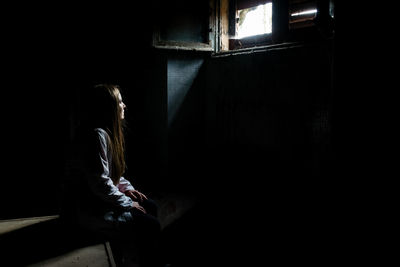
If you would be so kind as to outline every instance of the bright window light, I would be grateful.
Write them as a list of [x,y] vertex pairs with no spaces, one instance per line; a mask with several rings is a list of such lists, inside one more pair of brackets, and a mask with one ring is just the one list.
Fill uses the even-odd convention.
[[317,13],[317,9],[310,9],[312,10],[307,10],[300,12],[292,13],[291,16],[301,16],[306,15],[313,14]]
[[242,38],[257,35],[271,33],[272,31],[272,2],[263,5],[259,5],[259,6],[246,9],[239,10],[238,13],[239,17],[238,24],[237,38]]

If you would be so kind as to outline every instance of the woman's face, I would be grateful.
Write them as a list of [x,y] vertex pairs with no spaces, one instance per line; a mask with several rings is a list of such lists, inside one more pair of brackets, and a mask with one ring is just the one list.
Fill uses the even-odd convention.
[[120,93],[118,93],[119,107],[120,107],[121,117],[122,121],[124,118],[124,111],[126,107],[126,106],[122,100],[122,97]]

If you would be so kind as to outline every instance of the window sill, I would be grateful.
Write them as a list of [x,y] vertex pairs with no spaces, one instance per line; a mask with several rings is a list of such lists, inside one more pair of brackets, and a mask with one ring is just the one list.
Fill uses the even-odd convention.
[[290,49],[300,47],[316,45],[319,45],[325,41],[323,40],[319,40],[315,41],[306,41],[292,42],[288,42],[277,44],[258,46],[247,48],[237,49],[235,50],[223,51],[212,53],[211,57],[215,58],[222,57],[233,56],[237,55],[250,54],[262,52],[266,52],[276,50]]
[[170,43],[168,44],[157,44],[152,46],[157,49],[176,50],[194,51],[199,52],[213,52],[213,48],[207,45],[197,44],[198,45],[189,44],[191,45],[186,44]]

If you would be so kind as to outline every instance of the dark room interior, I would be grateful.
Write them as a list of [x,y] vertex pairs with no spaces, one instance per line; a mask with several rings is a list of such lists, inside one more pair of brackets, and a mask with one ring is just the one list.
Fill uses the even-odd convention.
[[[193,1],[174,0],[170,1],[140,1],[129,4],[98,3],[91,5],[58,4],[50,7],[36,3],[19,10],[7,23],[9,29],[3,61],[3,128],[4,152],[1,194],[1,221],[44,216],[57,216],[60,211],[60,184],[67,162],[66,158],[76,125],[75,120],[82,90],[95,83],[108,82],[120,85],[126,106],[127,134],[126,140],[127,176],[139,188],[159,201],[165,240],[162,247],[168,266],[233,266],[263,266],[270,263],[318,263],[330,264],[334,262],[336,218],[330,195],[337,184],[336,140],[337,75],[336,21],[340,11],[333,0],[271,0],[207,0]],[[33,261],[43,260],[47,256],[36,257],[35,246],[50,249],[49,241],[62,247],[62,242],[44,237],[52,226],[39,228],[26,245],[27,233],[1,239],[1,249],[8,247],[9,259],[17,266],[22,249],[29,250]],[[240,38],[236,34],[256,8],[263,6],[273,30]],[[21,265],[32,264],[26,256]]]

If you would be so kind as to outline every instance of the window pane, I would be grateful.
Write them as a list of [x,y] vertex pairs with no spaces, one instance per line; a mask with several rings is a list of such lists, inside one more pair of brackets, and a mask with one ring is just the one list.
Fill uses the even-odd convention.
[[266,3],[268,4],[260,5],[255,7],[244,9],[238,10],[237,34],[237,38],[242,38],[257,35],[271,33],[272,31],[272,3]]

